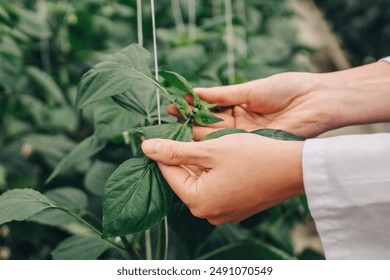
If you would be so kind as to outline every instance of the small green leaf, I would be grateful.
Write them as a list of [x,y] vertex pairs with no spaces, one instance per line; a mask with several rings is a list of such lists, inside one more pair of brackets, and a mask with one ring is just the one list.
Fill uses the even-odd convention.
[[90,136],[77,145],[56,167],[52,173],[46,181],[48,183],[61,172],[69,168],[76,163],[87,159],[91,156],[95,154],[105,147],[107,142],[103,140],[98,139],[94,136]]
[[172,101],[173,103],[177,108],[185,120],[189,119],[188,118],[188,114],[190,110],[190,107],[188,103],[184,98],[177,96],[176,95]]
[[216,104],[211,104],[199,98],[196,98],[194,101],[194,107],[200,110],[204,110],[204,109],[208,110],[216,107],[218,105]]
[[169,139],[184,142],[190,142],[193,137],[193,133],[191,128],[187,124],[170,123],[168,124],[164,124],[155,126],[143,127],[136,130],[144,135],[146,139],[159,138],[165,139]]
[[27,219],[36,214],[46,209],[52,208],[56,208],[55,203],[37,191],[30,189],[14,189],[6,192],[0,196],[0,225],[14,220],[18,221],[22,221]]
[[202,126],[207,126],[212,124],[215,123],[223,121],[223,119],[217,117],[208,110],[206,109],[202,109],[194,112],[194,118],[197,123],[198,124]]
[[202,140],[202,141],[209,140],[221,137],[226,135],[240,133],[247,133],[247,131],[242,129],[232,128],[225,128],[227,129],[222,129],[211,133],[205,136]]
[[119,166],[110,177],[107,183],[103,200],[103,236],[108,237],[121,236],[147,229],[154,225],[159,223],[166,215],[170,207],[172,198],[172,192],[161,173],[156,162],[146,158],[133,158],[126,161]]
[[253,131],[249,132],[252,133],[266,137],[267,137],[280,140],[293,141],[304,141],[304,139],[291,133],[280,130],[270,129],[260,129],[258,130]]
[[177,73],[170,71],[160,71],[159,74],[169,83],[174,87],[180,90],[184,95],[187,94],[191,94],[195,97],[195,94],[192,89],[192,87],[190,84],[184,77]]
[[102,254],[112,246],[105,240],[95,234],[81,234],[79,235],[75,235],[66,239],[59,244],[52,252],[52,256],[54,260],[94,260],[98,258]]

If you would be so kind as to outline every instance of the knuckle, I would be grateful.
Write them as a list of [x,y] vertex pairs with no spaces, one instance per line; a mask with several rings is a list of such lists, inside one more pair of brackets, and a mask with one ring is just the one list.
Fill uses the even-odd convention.
[[196,205],[196,207],[194,207],[190,208],[191,213],[196,217],[201,219],[205,219],[209,216],[206,210],[204,210],[206,209],[200,206],[201,205]]
[[216,226],[220,225],[224,223],[223,220],[215,219],[207,219],[208,222],[213,225]]
[[198,150],[198,155],[202,158],[206,159],[210,159],[215,151],[215,147],[212,142],[214,141],[204,141],[201,149]]

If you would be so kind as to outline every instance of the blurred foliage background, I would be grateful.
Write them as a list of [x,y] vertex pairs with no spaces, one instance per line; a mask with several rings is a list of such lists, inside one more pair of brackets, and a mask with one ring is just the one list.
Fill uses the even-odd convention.
[[353,65],[360,65],[366,63],[375,61],[390,54],[390,2],[386,0],[351,0],[341,1],[315,0],[316,4],[322,9],[332,28],[339,37],[348,53],[350,60]]
[[[130,44],[138,43],[136,1],[114,0],[0,0],[0,194],[13,188],[32,188],[58,199],[64,189],[71,190],[75,195],[64,200],[94,225],[100,228],[101,207],[102,193],[106,180],[119,163],[130,156],[119,131],[104,149],[92,157],[77,164],[48,184],[46,180],[60,160],[82,140],[92,134],[97,125],[95,115],[102,113],[102,107],[91,106],[80,113],[73,107],[79,79],[83,73],[106,56]],[[189,79],[194,86],[210,86],[242,82],[286,71],[308,71],[309,65],[296,58],[300,55],[309,55],[315,50],[297,41],[297,32],[291,20],[295,15],[287,0],[233,0],[234,49],[234,77],[227,72],[227,45],[224,1],[156,0],[156,19],[160,68],[175,71]],[[260,250],[249,250],[249,248],[261,248],[265,244],[284,253],[289,257],[305,259],[322,258],[321,253],[308,247],[297,251],[292,240],[292,231],[296,225],[306,223],[310,217],[303,198],[295,198],[255,216],[238,225],[230,224],[220,226],[204,240],[197,240],[190,250],[186,247],[191,238],[182,234],[172,225],[170,259],[187,259],[201,256],[230,244],[237,244],[234,250],[209,256],[222,259],[247,258],[273,258]],[[389,2],[384,0],[366,1],[318,1],[345,45],[355,65],[387,55],[390,37]],[[63,240],[85,230],[77,221],[59,216],[55,224],[44,217],[34,217],[28,222],[14,222],[0,227],[0,259],[51,259],[51,251]],[[149,1],[142,1],[142,15],[144,47],[152,51],[151,11]],[[130,238],[141,253],[144,249],[143,235],[135,235]],[[109,250],[100,257],[106,259],[122,258]]]

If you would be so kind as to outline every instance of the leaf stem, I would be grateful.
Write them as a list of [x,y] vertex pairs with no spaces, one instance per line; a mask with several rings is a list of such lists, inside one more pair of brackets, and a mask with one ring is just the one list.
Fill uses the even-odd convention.
[[145,233],[145,243],[146,259],[148,260],[152,260],[152,256],[151,239],[151,234],[150,229],[146,229],[144,235]]
[[134,249],[125,236],[121,236],[120,238],[127,252],[131,257],[132,259],[136,259],[140,260],[141,258],[137,252]]
[[[102,235],[102,233],[97,229],[85,220],[76,214],[69,210],[65,208],[59,206],[53,205],[51,205],[52,207],[60,210],[70,215],[80,222],[82,224],[88,228],[90,229],[96,234],[101,237]],[[118,249],[123,250],[125,250],[125,248],[123,247],[111,240],[106,238],[102,238]]]
[[202,255],[201,256],[196,258],[196,260],[206,260],[211,258],[212,257],[229,250],[239,246],[238,244],[230,244],[223,246]]
[[158,225],[158,233],[156,259],[159,260],[165,260],[167,259],[168,249],[168,221],[166,216],[163,221]]

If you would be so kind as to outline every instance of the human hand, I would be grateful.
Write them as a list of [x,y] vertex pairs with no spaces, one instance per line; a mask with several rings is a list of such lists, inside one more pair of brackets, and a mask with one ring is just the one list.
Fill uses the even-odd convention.
[[[316,136],[327,130],[331,121],[337,116],[336,98],[326,95],[317,93],[313,80],[318,79],[318,75],[307,73],[283,73],[266,78],[236,85],[207,88],[200,88],[194,89],[200,98],[210,103],[215,103],[219,106],[231,106],[231,107],[215,115],[225,120],[207,127],[194,126],[194,140],[200,140],[206,135],[219,129],[234,127],[244,129],[248,131],[265,128],[281,129],[305,138]],[[168,106],[168,112],[174,115],[180,116],[174,106]]]
[[195,216],[206,219],[211,223],[216,225],[227,222],[238,222],[289,198],[303,193],[303,185],[301,161],[301,157],[303,142],[285,141],[276,140],[248,133],[249,134],[234,134],[207,141],[187,143],[161,139],[154,139],[143,141],[142,148],[146,156],[158,162],[161,172],[173,190],[189,208]]
[[[203,99],[210,103],[215,103],[220,106],[230,106],[232,107],[216,115],[225,120],[207,127],[194,126],[194,139],[199,140],[209,133],[219,129],[233,127],[249,130],[254,130],[262,128],[270,128],[284,130],[304,138],[311,138],[329,130],[348,125],[390,121],[390,111],[386,108],[390,107],[390,66],[384,62],[378,62],[363,66],[342,71],[322,74],[302,73],[284,73],[261,79],[237,85],[195,89],[196,93]],[[168,112],[175,115],[180,115],[173,106],[169,106]]]

